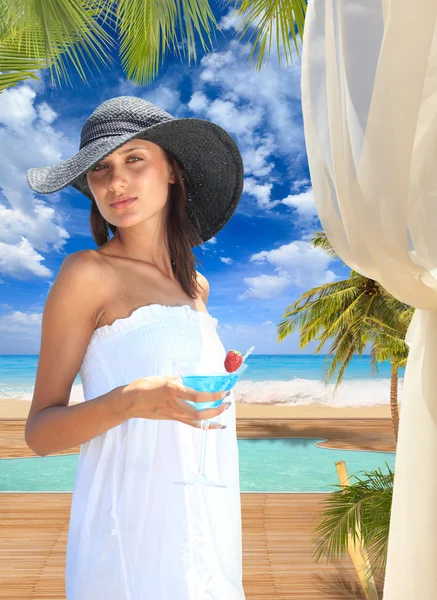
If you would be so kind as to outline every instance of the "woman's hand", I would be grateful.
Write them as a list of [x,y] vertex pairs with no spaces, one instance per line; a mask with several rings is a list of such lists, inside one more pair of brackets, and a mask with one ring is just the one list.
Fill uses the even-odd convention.
[[[141,418],[159,420],[175,420],[199,428],[201,427],[201,420],[214,418],[220,415],[228,408],[230,403],[223,402],[218,408],[198,410],[189,404],[185,400],[196,402],[210,402],[219,400],[230,394],[225,392],[200,392],[185,386],[179,377],[165,376],[151,376],[138,379],[123,387],[123,395],[127,394],[130,399],[129,404],[129,418]],[[209,428],[216,429],[225,428],[220,424],[210,423]]]

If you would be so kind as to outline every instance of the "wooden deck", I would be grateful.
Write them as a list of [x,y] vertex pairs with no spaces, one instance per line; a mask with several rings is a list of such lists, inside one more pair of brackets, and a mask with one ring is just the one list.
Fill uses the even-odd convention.
[[[311,537],[326,494],[246,494],[242,493],[243,556],[243,580],[247,600],[365,600],[348,554],[342,561],[313,563]],[[0,494],[0,599],[5,600],[65,600],[64,584],[65,556],[71,500],[71,494],[39,493],[18,494]],[[383,582],[378,582],[380,591]]]
[[[288,494],[242,493],[243,553],[244,586],[247,600],[365,600],[349,555],[334,563],[314,562],[311,538],[325,500],[329,494]],[[0,497],[0,600],[65,600],[64,584],[65,554],[72,493],[3,493]],[[329,420],[303,419],[258,421],[238,420],[238,437],[305,437],[328,438],[328,442],[320,444],[330,447],[385,451],[394,451],[395,446],[390,419],[335,419]],[[24,421],[0,421],[0,457],[32,456],[23,439]],[[377,580],[379,595],[382,600],[383,580]]]
[[[239,419],[237,423],[237,438],[309,437],[314,438],[328,438],[328,442],[320,442],[320,446],[335,448],[375,451],[395,452],[395,440],[390,419],[275,419],[271,420]],[[0,420],[0,458],[6,458],[36,456],[25,443],[24,436],[25,419]],[[79,453],[79,447],[58,453],[63,454]]]

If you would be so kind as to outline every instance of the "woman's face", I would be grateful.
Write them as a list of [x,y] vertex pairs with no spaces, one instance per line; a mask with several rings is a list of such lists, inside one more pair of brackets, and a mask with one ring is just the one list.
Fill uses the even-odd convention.
[[[88,184],[101,214],[106,221],[116,226],[130,226],[148,219],[161,212],[166,205],[168,194],[168,183],[174,183],[175,179],[162,148],[153,142],[135,138],[126,143],[111,154],[103,159],[87,173]],[[119,196],[126,196],[136,198],[132,203],[117,207],[114,203]]]

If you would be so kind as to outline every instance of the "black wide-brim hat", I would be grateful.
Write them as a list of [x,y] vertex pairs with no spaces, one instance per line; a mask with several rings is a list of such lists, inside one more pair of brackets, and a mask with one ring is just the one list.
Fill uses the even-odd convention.
[[234,140],[223,128],[209,121],[192,118],[177,119],[157,106],[146,100],[133,96],[120,96],[105,101],[94,110],[82,127],[79,153],[53,166],[32,168],[27,171],[27,182],[36,193],[45,194],[56,192],[67,186],[72,186],[91,199],[94,199],[87,183],[86,173],[105,157],[133,138],[140,138],[156,143],[179,160],[190,181],[186,186],[187,197],[186,210],[188,216],[198,230],[203,242],[207,241],[223,228],[236,210],[243,190],[244,172],[242,157]]

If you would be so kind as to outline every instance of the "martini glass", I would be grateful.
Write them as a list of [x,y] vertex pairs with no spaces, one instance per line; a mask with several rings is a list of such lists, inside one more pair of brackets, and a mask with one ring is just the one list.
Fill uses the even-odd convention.
[[[176,372],[182,380],[183,384],[188,387],[198,391],[215,393],[213,392],[227,391],[233,388],[248,365],[243,362],[239,368],[233,372],[227,372],[223,364],[211,365],[210,361],[206,364],[198,357],[188,357],[177,357],[173,359],[173,365]],[[174,483],[185,485],[193,485],[197,484],[214,487],[227,487],[224,485],[210,480],[205,474],[205,462],[207,433],[209,425],[209,419],[202,419],[201,424],[202,431],[201,438],[200,458],[197,473],[193,479]],[[213,408],[217,408],[224,400],[224,398],[216,401],[206,402],[195,402],[184,400],[198,410]]]

